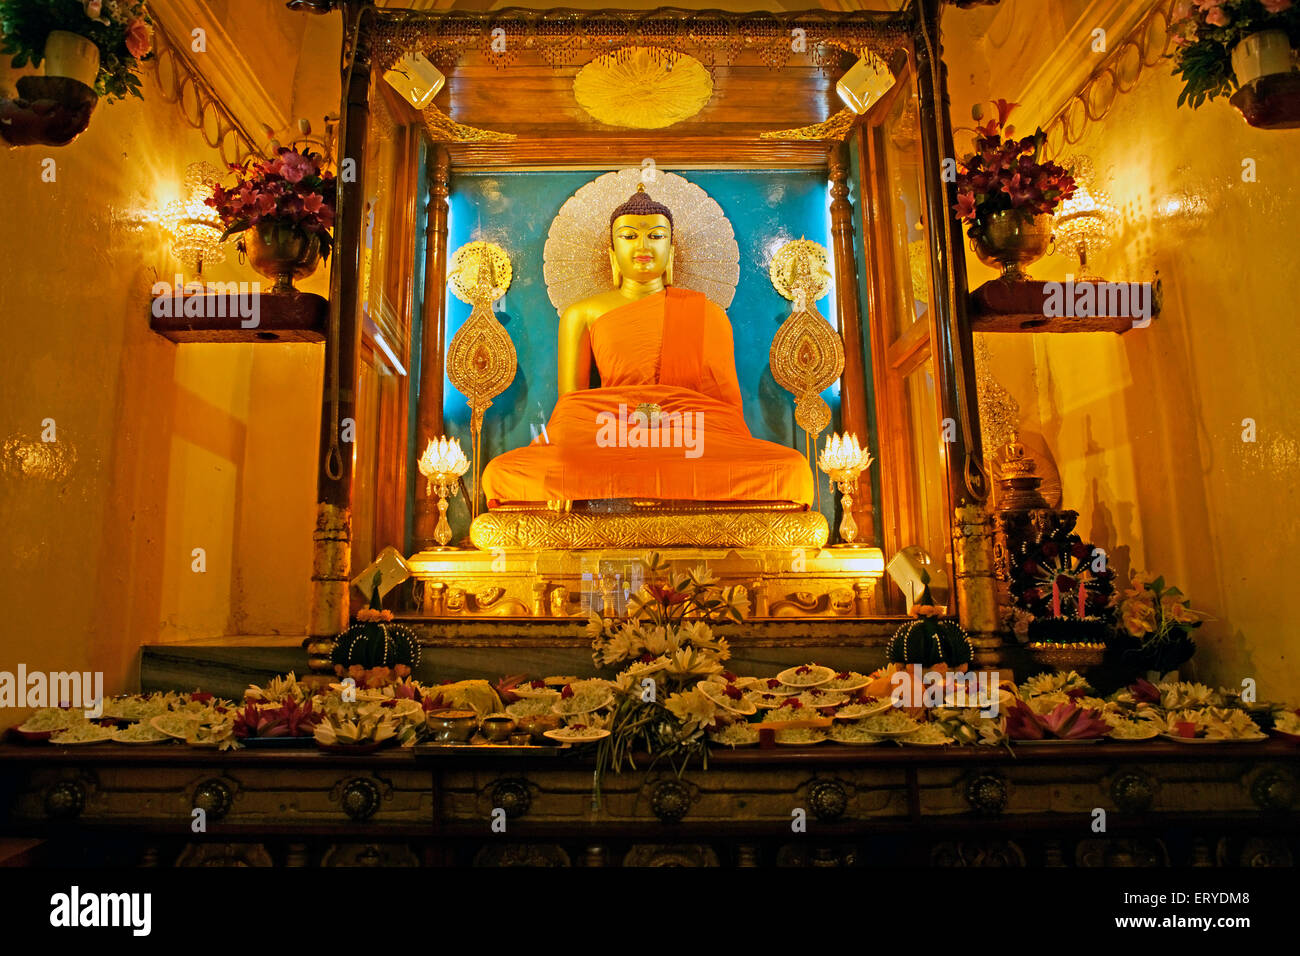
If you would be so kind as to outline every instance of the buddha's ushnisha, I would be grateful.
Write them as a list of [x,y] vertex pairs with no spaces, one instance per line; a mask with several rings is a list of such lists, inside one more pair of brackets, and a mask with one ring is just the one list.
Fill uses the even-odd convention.
[[674,223],[671,210],[640,187],[611,213],[609,254],[613,288],[568,306],[560,318],[558,350],[558,401],[545,431],[546,438],[494,458],[483,472],[483,486],[490,508],[503,504],[569,503],[576,500],[655,499],[666,501],[732,501],[812,503],[813,485],[808,463],[797,450],[752,437],[744,421],[740,389],[735,369],[732,329],[725,312],[701,293],[673,287]]

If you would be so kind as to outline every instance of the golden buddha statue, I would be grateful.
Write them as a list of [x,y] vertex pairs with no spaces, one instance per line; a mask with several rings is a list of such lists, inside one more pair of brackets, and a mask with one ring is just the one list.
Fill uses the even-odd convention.
[[573,501],[736,502],[809,506],[814,495],[813,477],[805,457],[797,450],[754,438],[744,422],[740,389],[735,367],[732,329],[724,310],[701,293],[673,287],[673,216],[667,207],[653,200],[641,185],[610,217],[610,259],[614,288],[569,305],[559,321],[558,401],[542,436],[531,445],[501,454],[487,465],[481,482],[490,508],[518,505],[569,509]]

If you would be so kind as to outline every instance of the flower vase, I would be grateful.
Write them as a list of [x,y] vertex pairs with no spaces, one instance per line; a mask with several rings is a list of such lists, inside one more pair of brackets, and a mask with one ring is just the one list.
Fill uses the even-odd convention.
[[276,294],[295,294],[292,279],[308,277],[315,271],[320,259],[320,236],[314,233],[308,233],[296,225],[274,222],[263,222],[249,228],[244,246],[249,262],[258,273],[276,281],[270,292]]
[[1046,255],[1052,239],[1053,217],[1047,213],[1029,218],[1016,210],[1003,210],[981,218],[979,233],[970,240],[978,258],[985,264],[1002,270],[1001,279],[1005,281],[1025,281],[1031,278],[1022,268]]
[[1231,50],[1231,64],[1239,86],[1244,86],[1263,76],[1292,72],[1296,63],[1288,35],[1283,30],[1264,30],[1244,36]]
[[49,33],[44,49],[44,72],[47,77],[64,77],[76,80],[93,89],[99,72],[100,60],[100,51],[94,43],[85,37],[68,31],[54,30]]

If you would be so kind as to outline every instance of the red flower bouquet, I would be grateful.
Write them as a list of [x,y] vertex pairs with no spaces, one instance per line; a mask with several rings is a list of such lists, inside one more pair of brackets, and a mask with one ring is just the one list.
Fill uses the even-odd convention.
[[322,258],[327,259],[331,249],[330,230],[334,225],[337,184],[333,174],[322,169],[320,155],[281,146],[272,160],[252,162],[245,166],[231,165],[230,169],[238,174],[238,181],[230,189],[217,185],[206,203],[217,211],[225,227],[223,239],[263,223],[296,228],[319,237]]
[[[997,117],[975,128],[974,151],[958,163],[956,182],[958,187],[957,204],[953,207],[959,218],[969,225],[968,234],[973,238],[980,238],[990,215],[1013,209],[1027,220],[1039,215],[1053,213],[1063,201],[1073,195],[1076,181],[1064,167],[1041,158],[1046,135],[1040,128],[1031,136],[1014,139],[1014,127],[1006,123],[1016,104],[1000,99],[993,103],[997,110]],[[972,111],[977,122],[982,118],[982,107],[978,106]]]

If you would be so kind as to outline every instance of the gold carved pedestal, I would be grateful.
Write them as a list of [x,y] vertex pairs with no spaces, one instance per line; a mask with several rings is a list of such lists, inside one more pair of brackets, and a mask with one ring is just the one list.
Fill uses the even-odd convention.
[[817,511],[752,509],[708,510],[658,507],[627,510],[619,513],[535,510],[498,510],[481,514],[471,523],[470,538],[474,546],[482,550],[529,548],[569,550],[577,549],[690,547],[694,548],[749,547],[780,549],[824,547],[830,533],[825,517]]
[[878,548],[826,549],[829,529],[821,513],[777,508],[763,510],[715,505],[710,508],[654,507],[611,513],[499,510],[478,515],[471,527],[471,540],[478,550],[420,552],[409,559],[416,579],[416,612],[429,617],[585,617],[589,608],[612,617],[622,613],[627,594],[636,592],[642,581],[642,558],[655,550],[683,571],[705,564],[724,586],[742,585],[749,597],[751,618],[828,616],[867,617],[879,616],[878,583],[883,574],[883,554]]

